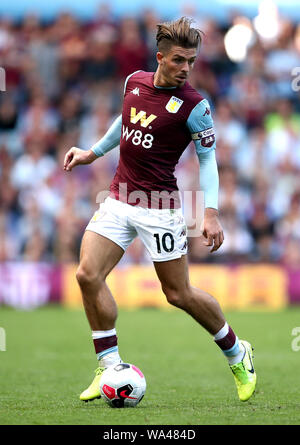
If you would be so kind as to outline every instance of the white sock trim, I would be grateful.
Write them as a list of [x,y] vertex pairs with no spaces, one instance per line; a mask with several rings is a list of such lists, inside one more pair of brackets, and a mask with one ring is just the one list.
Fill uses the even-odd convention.
[[227,322],[225,322],[225,325],[215,334],[214,339],[216,341],[220,340],[225,337],[228,333],[229,331],[229,327]]
[[108,337],[115,335],[116,335],[116,329],[114,328],[115,329],[100,331],[92,331],[92,338],[94,339],[98,339]]

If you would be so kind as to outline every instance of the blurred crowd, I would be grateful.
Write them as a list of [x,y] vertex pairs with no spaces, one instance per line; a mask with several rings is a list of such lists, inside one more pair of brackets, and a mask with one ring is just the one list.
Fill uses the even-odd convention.
[[[80,243],[85,228],[97,207],[96,197],[99,191],[108,189],[118,163],[119,149],[115,149],[90,165],[77,167],[70,173],[63,172],[63,161],[66,151],[73,145],[87,150],[101,137],[121,110],[124,79],[138,69],[156,71],[156,24],[164,20],[149,8],[136,18],[126,17],[115,19],[108,6],[103,5],[92,22],[82,22],[67,12],[59,14],[54,21],[45,23],[34,15],[25,16],[19,23],[0,16],[0,65],[6,71],[6,92],[0,92],[0,262],[8,260],[78,262]],[[217,139],[217,154],[220,182],[219,206],[225,237],[224,245],[217,252],[210,254],[201,237],[189,239],[190,262],[217,262],[221,263],[264,262],[300,266],[300,110],[299,93],[292,88],[292,68],[300,66],[300,26],[282,18],[277,38],[266,42],[257,33],[243,62],[235,63],[227,55],[224,44],[224,35],[238,18],[233,15],[230,23],[220,24],[209,18],[201,18],[193,11],[187,11],[203,32],[203,44],[189,82],[211,103]],[[176,173],[180,190],[197,190],[199,165],[192,143],[181,157]],[[140,241],[135,239],[122,260],[123,264],[138,264],[150,262],[149,257]]]

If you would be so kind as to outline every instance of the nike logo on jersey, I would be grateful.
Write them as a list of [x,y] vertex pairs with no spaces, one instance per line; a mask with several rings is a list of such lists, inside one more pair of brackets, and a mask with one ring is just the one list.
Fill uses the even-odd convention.
[[131,93],[135,95],[138,95],[139,97],[139,89],[137,86],[134,90],[133,89]]
[[144,111],[140,111],[137,115],[136,110],[136,108],[132,107],[131,106],[130,118],[130,122],[134,124],[136,124],[139,120],[141,125],[141,126],[145,128],[148,127],[149,124],[157,118],[157,116],[152,114],[151,115],[147,117],[146,112]]

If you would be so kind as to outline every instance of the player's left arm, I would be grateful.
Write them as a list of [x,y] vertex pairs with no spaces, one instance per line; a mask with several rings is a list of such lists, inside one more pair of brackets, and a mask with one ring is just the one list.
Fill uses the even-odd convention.
[[195,106],[190,115],[187,121],[187,125],[191,134],[191,137],[195,144],[196,150],[200,165],[199,174],[200,172],[200,188],[204,193],[204,203],[205,207],[203,227],[203,234],[206,239],[204,244],[208,246],[212,246],[210,252],[216,251],[222,244],[224,240],[224,233],[219,219],[218,204],[219,177],[215,153],[216,144],[212,117],[208,101],[204,99]]

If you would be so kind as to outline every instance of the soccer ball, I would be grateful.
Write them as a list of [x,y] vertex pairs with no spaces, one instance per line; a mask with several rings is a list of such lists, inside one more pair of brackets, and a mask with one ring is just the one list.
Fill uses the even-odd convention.
[[135,366],[135,365],[127,363],[121,363],[119,364],[110,366],[102,373],[100,381],[100,389],[101,395],[110,406],[119,408],[136,406],[142,399],[146,390],[146,381],[144,376],[140,369]]

